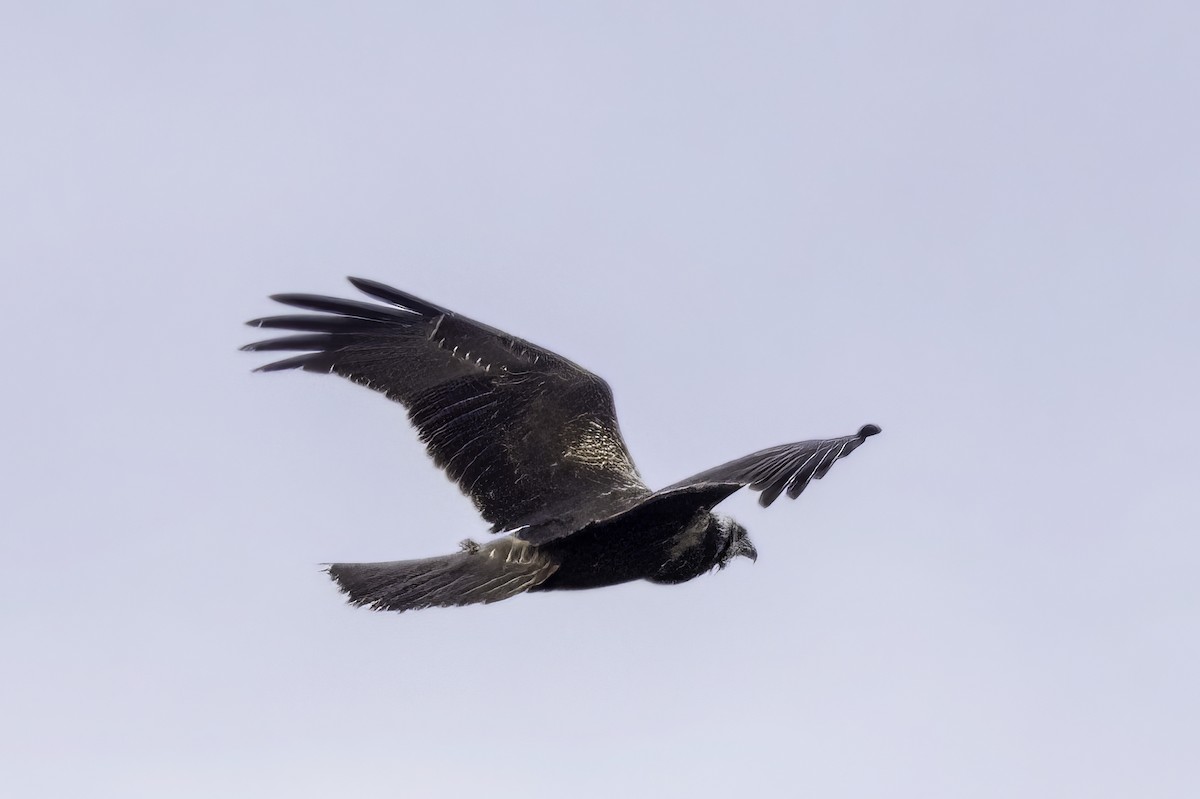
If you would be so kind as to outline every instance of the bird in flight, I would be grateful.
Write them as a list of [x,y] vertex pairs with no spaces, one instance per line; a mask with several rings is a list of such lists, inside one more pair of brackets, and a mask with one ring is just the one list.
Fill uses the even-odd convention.
[[496,602],[525,592],[595,588],[639,580],[668,585],[688,581],[743,556],[758,559],[745,527],[711,509],[743,486],[760,492],[759,503],[766,508],[784,492],[792,499],[881,428],[868,424],[852,435],[775,446],[713,468],[654,492],[640,477],[620,432],[610,388],[604,380],[555,353],[376,281],[348,278],[354,286],[382,304],[303,294],[274,294],[274,301],[313,313],[264,317],[247,323],[253,327],[299,332],[243,346],[243,350],[259,352],[294,351],[304,353],[258,367],[263,372],[295,369],[338,374],[402,404],[436,465],[472,500],[497,537],[486,544],[463,540],[459,551],[439,557],[372,563],[334,563],[327,572],[353,605],[395,611]]

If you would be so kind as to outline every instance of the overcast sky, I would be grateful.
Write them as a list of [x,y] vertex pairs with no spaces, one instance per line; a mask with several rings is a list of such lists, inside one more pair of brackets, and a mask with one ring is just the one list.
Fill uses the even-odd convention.
[[[0,773],[19,797],[637,796],[992,797],[1195,797],[1200,791],[1200,463],[1200,322],[1200,14],[1193,3],[12,3],[0,11],[0,320],[5,348],[0,687]],[[343,380],[306,374],[251,375],[263,358],[237,352],[276,291],[351,294],[347,273],[382,280],[551,348],[603,375],[613,386],[625,436],[646,480],[657,487],[770,444],[851,433],[870,421],[885,429],[800,498],[764,510],[741,494],[721,506],[750,528],[761,556],[678,587],[632,584],[589,592],[534,595],[486,606],[382,615],[347,607],[316,564],[438,555],[486,527],[427,458],[399,407]]]

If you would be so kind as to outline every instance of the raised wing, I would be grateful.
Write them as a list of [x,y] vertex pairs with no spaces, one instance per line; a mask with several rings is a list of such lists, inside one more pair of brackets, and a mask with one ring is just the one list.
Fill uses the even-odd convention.
[[248,322],[251,326],[304,332],[244,346],[249,351],[301,351],[305,353],[259,367],[258,371],[297,369],[338,374],[403,404],[436,464],[470,497],[495,532],[551,522],[570,526],[604,517],[650,493],[635,468],[619,430],[611,390],[602,379],[554,353],[380,283],[350,277],[353,286],[390,306],[302,294],[273,295],[277,302],[319,313],[269,317]]
[[782,445],[760,451],[702,472],[658,492],[656,496],[689,489],[705,489],[711,487],[712,505],[722,500],[740,488],[748,486],[753,490],[760,491],[759,504],[766,508],[784,491],[792,499],[796,499],[813,480],[823,478],[837,460],[848,455],[868,438],[881,432],[881,428],[872,424],[864,425],[855,435],[831,439],[813,440]]

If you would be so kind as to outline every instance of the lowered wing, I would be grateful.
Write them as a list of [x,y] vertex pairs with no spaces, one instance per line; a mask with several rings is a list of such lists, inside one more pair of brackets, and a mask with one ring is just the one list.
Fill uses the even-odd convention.
[[868,438],[881,432],[878,426],[870,424],[864,426],[854,435],[837,438],[805,441],[777,446],[754,453],[702,472],[657,492],[656,496],[689,490],[710,494],[712,499],[709,508],[743,487],[761,492],[758,503],[764,507],[770,506],[784,491],[792,499],[797,498],[813,480],[823,478],[837,460],[848,455]]
[[545,525],[518,532],[517,537],[530,543],[545,544],[556,539],[588,535],[601,527],[611,529],[615,522],[623,519],[640,532],[642,525],[640,519],[686,516],[701,508],[709,510],[743,487],[762,492],[758,502],[766,508],[783,493],[794,499],[815,479],[821,479],[838,459],[846,456],[871,436],[882,431],[877,425],[862,426],[857,434],[838,438],[806,441],[782,445],[763,450],[702,472],[658,491],[636,502],[616,506],[613,514],[579,529],[566,528],[556,525]]
[[248,325],[301,332],[244,346],[248,351],[299,351],[304,353],[259,367],[257,371],[297,369],[338,374],[403,404],[434,462],[470,497],[495,532],[551,522],[571,526],[607,516],[650,493],[635,468],[619,430],[611,390],[604,380],[554,353],[380,283],[351,277],[352,285],[386,305],[302,294],[273,295],[277,302],[317,313],[258,318]]

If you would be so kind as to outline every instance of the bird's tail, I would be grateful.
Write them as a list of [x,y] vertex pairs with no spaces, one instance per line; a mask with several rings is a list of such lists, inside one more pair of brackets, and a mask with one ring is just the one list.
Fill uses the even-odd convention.
[[371,563],[339,563],[328,565],[327,572],[352,604],[378,610],[401,611],[439,606],[454,606],[494,602],[517,595],[544,581],[558,568],[558,564],[536,547],[518,539],[508,537],[483,546],[467,541],[459,553],[424,559]]

